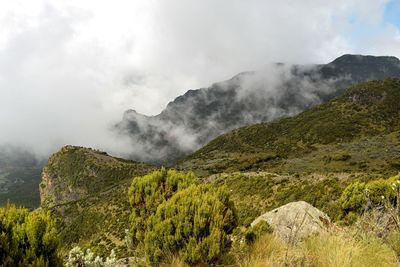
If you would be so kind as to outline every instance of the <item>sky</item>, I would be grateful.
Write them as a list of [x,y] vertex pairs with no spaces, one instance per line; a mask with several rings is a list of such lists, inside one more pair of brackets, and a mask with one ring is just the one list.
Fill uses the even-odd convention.
[[118,0],[110,1],[88,0],[0,0],[0,144],[18,144],[34,149],[37,153],[45,155],[66,144],[89,146],[115,151],[122,151],[127,148],[124,140],[117,139],[109,129],[122,118],[124,110],[133,109],[148,116],[158,114],[171,100],[190,89],[206,87],[215,82],[225,80],[242,71],[259,69],[272,62],[281,62],[301,64],[326,63],[345,53],[400,56],[400,0],[283,0],[279,1],[265,0],[145,0]]

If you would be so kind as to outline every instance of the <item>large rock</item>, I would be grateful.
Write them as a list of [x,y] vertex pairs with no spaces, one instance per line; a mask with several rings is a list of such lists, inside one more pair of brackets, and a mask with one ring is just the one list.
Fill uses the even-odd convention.
[[326,214],[304,201],[299,201],[297,202],[292,202],[268,212],[260,216],[252,222],[251,226],[255,225],[261,221],[265,221],[272,226],[274,230],[274,234],[283,240],[289,243],[295,243],[302,238],[312,234],[316,234],[327,231],[330,224],[330,219]]

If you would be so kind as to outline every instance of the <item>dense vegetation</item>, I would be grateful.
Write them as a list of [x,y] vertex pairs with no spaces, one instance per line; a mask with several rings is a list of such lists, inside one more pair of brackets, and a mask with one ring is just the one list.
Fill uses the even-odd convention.
[[195,176],[191,173],[183,173],[172,170],[167,170],[163,167],[161,170],[155,171],[145,176],[134,178],[131,186],[129,190],[129,201],[132,206],[132,213],[130,219],[130,230],[132,234],[133,242],[137,243],[144,240],[144,236],[148,223],[149,218],[155,214],[159,205],[173,196],[177,192],[187,188],[191,185],[195,184],[198,182]]
[[340,199],[341,208],[347,213],[354,212],[360,214],[366,210],[375,206],[381,206],[387,201],[395,204],[397,200],[397,194],[400,184],[400,174],[389,179],[383,179],[373,180],[366,183],[357,181],[353,183],[346,187]]
[[27,209],[20,209],[8,204],[5,208],[0,208],[0,265],[6,267],[23,266],[52,267],[61,265],[61,260],[58,255],[58,243],[55,220],[52,219],[49,213],[45,213],[41,211],[37,211],[29,213]]
[[216,189],[208,185],[198,185],[198,181],[192,173],[185,173],[163,169],[141,177],[135,177],[129,190],[129,199],[132,206],[131,225],[131,232],[133,241],[138,247],[139,252],[143,245],[149,263],[156,265],[170,255],[177,254],[184,262],[192,265],[200,263],[206,264],[217,261],[227,250],[230,244],[228,236],[236,226],[236,216],[233,204],[229,198],[229,194],[223,189]]
[[223,254],[227,252],[230,245],[230,240],[228,235],[232,233],[236,225],[236,218],[233,203],[229,200],[229,196],[226,191],[213,189],[210,186],[204,185],[192,186],[187,189],[177,193],[170,200],[166,201],[159,206],[155,215],[149,221],[149,225],[145,237],[145,248],[150,262],[155,263],[160,261],[166,252],[172,254],[177,253],[184,262],[192,265],[200,263],[206,265],[218,261]]

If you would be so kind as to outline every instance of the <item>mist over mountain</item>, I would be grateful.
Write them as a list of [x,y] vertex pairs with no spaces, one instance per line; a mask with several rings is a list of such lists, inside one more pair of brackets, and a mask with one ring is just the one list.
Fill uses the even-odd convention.
[[38,159],[33,153],[33,152],[23,148],[9,145],[2,145],[0,148],[0,206],[5,205],[8,201],[31,208],[36,208],[39,204],[39,194],[38,187],[41,177],[41,170],[45,163],[44,160]]
[[134,110],[125,111],[122,121],[116,125],[116,130],[122,138],[129,137],[131,149],[130,158],[149,162],[165,164],[172,164],[186,155],[194,151],[217,136],[238,127],[295,115],[306,109],[329,100],[343,93],[348,86],[361,82],[389,77],[400,77],[400,61],[395,57],[381,57],[356,55],[344,55],[327,64],[315,65],[288,65],[281,63],[270,65],[261,70],[241,73],[226,81],[213,84],[211,87],[188,91],[171,102],[167,106],[158,116],[146,116],[138,113]]

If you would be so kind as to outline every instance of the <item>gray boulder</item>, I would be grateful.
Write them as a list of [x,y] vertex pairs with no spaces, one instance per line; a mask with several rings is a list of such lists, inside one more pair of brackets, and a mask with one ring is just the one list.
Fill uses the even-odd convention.
[[300,201],[296,202],[292,202],[275,209],[264,214],[255,219],[250,226],[253,226],[261,221],[265,221],[272,226],[275,235],[288,243],[296,243],[301,239],[309,235],[321,233],[327,231],[331,223],[330,219],[326,214],[304,201]]

